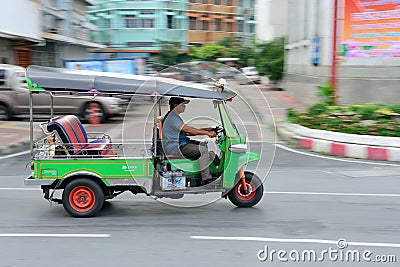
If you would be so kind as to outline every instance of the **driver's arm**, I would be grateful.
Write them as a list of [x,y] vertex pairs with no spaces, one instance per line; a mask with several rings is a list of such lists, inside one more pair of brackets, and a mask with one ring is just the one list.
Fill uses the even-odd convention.
[[211,131],[213,130],[213,127],[209,127],[205,128],[200,128],[200,130]]
[[186,125],[183,125],[180,130],[184,132],[188,135],[190,136],[199,135],[206,135],[210,137],[211,138],[216,136],[216,133],[213,131],[208,130],[200,129]]

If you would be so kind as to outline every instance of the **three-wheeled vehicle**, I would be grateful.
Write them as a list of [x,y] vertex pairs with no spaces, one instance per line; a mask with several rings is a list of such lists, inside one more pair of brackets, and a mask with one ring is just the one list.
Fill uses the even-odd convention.
[[[263,195],[263,183],[254,173],[244,170],[247,163],[261,159],[258,154],[247,151],[246,136],[240,134],[228,114],[226,105],[236,94],[227,90],[224,81],[217,81],[213,89],[203,85],[184,82],[166,78],[113,74],[34,66],[30,66],[25,73],[30,92],[31,156],[32,175],[24,180],[26,185],[40,185],[45,199],[62,204],[67,212],[74,217],[87,217],[96,215],[101,209],[105,200],[114,198],[123,192],[142,193],[158,198],[180,198],[187,194],[193,194],[219,192],[238,207],[252,207],[260,201]],[[54,117],[52,111],[50,120],[39,124],[45,136],[33,143],[33,121],[32,94],[47,93],[53,98],[60,94],[86,95],[111,95],[115,96],[140,95],[153,96],[155,100],[154,123],[152,134],[152,146],[142,148],[148,152],[138,156],[126,152],[132,144],[111,142],[111,138],[106,134],[89,134],[76,116],[72,115]],[[160,145],[162,137],[160,113],[162,97],[176,96],[190,98],[207,99],[214,102],[214,106],[219,111],[220,125],[214,129],[217,135],[215,142],[220,151],[218,167],[210,160],[210,170],[216,181],[202,186],[198,161],[166,155]]]

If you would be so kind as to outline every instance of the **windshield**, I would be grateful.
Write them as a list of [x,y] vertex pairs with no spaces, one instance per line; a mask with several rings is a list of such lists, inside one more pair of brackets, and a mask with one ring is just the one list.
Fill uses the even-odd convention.
[[19,88],[28,88],[25,76],[25,72],[19,71],[15,71],[17,72],[13,72],[10,76],[10,84],[12,87]]
[[[234,120],[232,120],[232,116],[228,110],[227,106],[224,104],[223,103],[220,107],[220,111],[221,119],[223,122],[225,130],[227,130],[227,126],[230,124],[235,132],[235,134],[239,135],[239,132],[237,128],[235,122],[234,124]],[[224,122],[223,113],[225,113],[228,119],[229,120]],[[233,134],[232,132],[231,134]]]

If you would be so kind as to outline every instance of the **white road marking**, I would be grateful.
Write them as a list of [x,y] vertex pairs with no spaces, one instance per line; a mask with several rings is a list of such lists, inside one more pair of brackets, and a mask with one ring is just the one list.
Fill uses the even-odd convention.
[[379,197],[400,197],[400,194],[393,194],[373,193],[352,193],[332,192],[298,192],[294,191],[290,192],[291,191],[286,192],[282,191],[265,191],[264,194],[283,194],[302,195],[322,195],[341,196],[363,196],[370,197],[368,196]]
[[37,191],[42,189],[39,188],[0,188],[0,190],[16,191]]
[[[372,197],[400,197],[400,194],[375,193],[355,193],[333,192],[312,192],[292,191],[264,191],[264,194],[276,194],[297,195],[317,195],[338,196],[353,196]],[[8,191],[41,191],[41,189],[39,188],[21,188],[17,187],[15,188],[0,188],[0,192],[1,190]]]
[[391,166],[400,167],[400,164],[385,163],[371,162],[355,160],[346,159],[342,158],[329,157],[327,156],[319,155],[308,153],[302,151],[298,151],[294,149],[292,149],[280,144],[275,144],[275,146],[284,150],[295,153],[303,155],[317,158],[326,159],[344,162],[351,163],[365,164],[370,165],[387,166]]
[[[191,239],[206,240],[232,241],[245,241],[268,242],[291,243],[302,243],[323,244],[327,244],[338,245],[338,240],[311,239],[285,239],[277,238],[255,237],[235,237],[213,236],[190,236]],[[385,243],[363,242],[357,242],[347,241],[348,245],[358,246],[377,247],[381,247],[400,248],[400,244],[396,243]]]
[[0,232],[0,237],[42,237],[61,238],[107,238],[111,236],[110,234],[49,234],[29,233],[5,233],[1,234]]
[[6,159],[18,156],[23,155],[30,153],[30,150],[25,150],[27,151],[24,151],[16,153],[3,156],[0,157],[0,160]]

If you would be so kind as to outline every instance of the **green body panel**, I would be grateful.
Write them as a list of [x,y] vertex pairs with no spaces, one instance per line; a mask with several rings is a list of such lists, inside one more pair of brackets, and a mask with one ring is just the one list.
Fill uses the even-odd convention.
[[38,88],[36,83],[32,83],[30,79],[26,77],[27,84],[29,89],[32,91],[45,91],[45,89],[40,87],[39,86]]
[[50,160],[35,160],[34,165],[34,178],[37,179],[65,179],[64,178],[77,173],[88,173],[103,179],[119,179],[123,178],[146,179],[152,179],[153,175],[153,164],[151,159],[52,159]]
[[[168,160],[165,162],[171,164],[171,171],[180,170],[184,171],[187,175],[200,175],[200,169],[199,165],[198,160],[178,159],[174,159],[172,160]],[[214,164],[210,162],[209,168],[211,173],[215,173],[219,171],[215,166]]]
[[239,135],[237,130],[230,119],[223,103],[219,103],[218,107],[220,114],[222,124],[225,130],[225,138],[221,144],[220,143],[220,148],[224,155],[223,162],[224,175],[223,184],[223,188],[232,188],[234,185],[236,174],[240,168],[239,159],[242,156],[239,154],[233,153],[229,151],[229,146],[236,144],[245,144],[246,140],[245,136]]
[[200,169],[199,164],[197,160],[179,159],[174,159],[172,160],[167,160],[166,163],[169,164],[167,163],[171,164],[171,170],[181,170],[185,172],[185,173],[189,175],[198,174],[200,173]]

